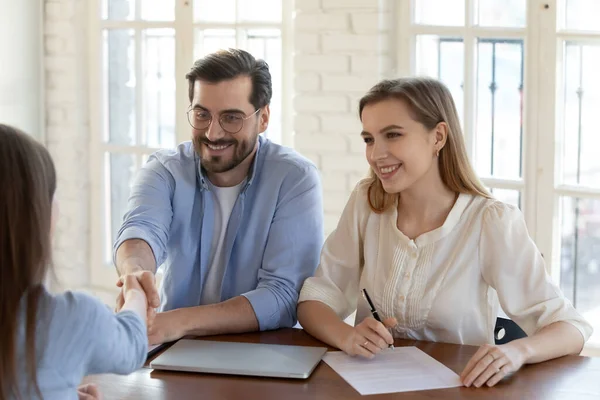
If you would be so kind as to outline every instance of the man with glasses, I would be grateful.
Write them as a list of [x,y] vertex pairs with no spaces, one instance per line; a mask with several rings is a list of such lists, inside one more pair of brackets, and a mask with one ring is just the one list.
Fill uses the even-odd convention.
[[[161,307],[148,329],[150,345],[171,341],[186,335],[209,335],[291,327],[295,324],[298,293],[304,280],[315,272],[323,239],[321,184],[316,166],[292,150],[278,145],[259,135],[267,129],[270,115],[269,103],[272,95],[271,77],[266,63],[241,50],[231,49],[217,52],[198,60],[188,74],[190,106],[187,114],[192,133],[192,142],[184,142],[175,150],[162,150],[152,155],[137,176],[132,186],[128,210],[114,246],[114,261],[120,275],[135,274],[147,292],[151,308]],[[160,298],[155,285],[154,273],[161,264],[164,270]],[[117,300],[117,309],[122,306],[121,294]]]

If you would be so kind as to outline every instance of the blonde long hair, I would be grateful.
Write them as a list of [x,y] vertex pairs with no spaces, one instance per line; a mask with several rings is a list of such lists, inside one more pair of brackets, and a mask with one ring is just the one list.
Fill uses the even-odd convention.
[[[469,162],[455,105],[451,94],[447,87],[439,81],[431,78],[412,77],[389,80],[383,80],[370,89],[368,93],[362,97],[359,103],[359,116],[362,122],[362,112],[365,106],[389,99],[397,99],[405,101],[409,108],[414,119],[424,125],[427,130],[431,131],[441,122],[445,122],[448,127],[448,132],[446,144],[440,151],[438,160],[441,178],[444,183],[451,191],[491,198],[490,194],[481,183]],[[397,202],[398,194],[386,193],[380,180],[371,168],[368,180],[368,199],[371,209],[377,213],[382,213]]]

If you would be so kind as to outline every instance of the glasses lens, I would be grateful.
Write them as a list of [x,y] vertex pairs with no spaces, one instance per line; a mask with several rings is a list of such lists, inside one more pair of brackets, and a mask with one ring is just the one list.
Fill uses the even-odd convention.
[[205,111],[201,110],[188,110],[188,120],[191,126],[199,130],[206,129],[210,124],[212,118],[210,114]]
[[221,127],[226,131],[230,133],[237,133],[242,129],[243,125],[243,119],[240,115],[232,114],[224,113],[226,114],[221,115],[220,120]]

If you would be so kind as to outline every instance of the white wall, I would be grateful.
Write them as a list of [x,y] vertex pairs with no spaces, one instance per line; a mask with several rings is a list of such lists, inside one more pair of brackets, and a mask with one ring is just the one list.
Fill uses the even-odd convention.
[[43,112],[43,88],[42,79],[43,75],[42,26],[42,0],[15,1],[11,0],[0,0],[0,122],[13,125],[33,135],[42,138],[44,125]]
[[296,10],[294,33],[296,43],[294,60],[296,97],[294,103],[295,148],[313,160],[322,172],[324,195],[325,226],[327,234],[334,229],[347,199],[358,180],[365,177],[368,170],[364,154],[364,144],[359,136],[361,127],[357,111],[359,98],[379,80],[392,74],[395,59],[393,21],[395,14],[392,1],[360,0],[295,0]]
[[58,281],[63,288],[82,288],[88,286],[89,276],[89,206],[89,133],[88,110],[87,46],[88,2],[84,0],[46,0],[44,6],[45,29],[44,33],[46,92],[45,99],[47,112],[46,125],[46,142],[55,162],[58,176],[58,189],[57,194],[61,212],[55,236],[54,257]]

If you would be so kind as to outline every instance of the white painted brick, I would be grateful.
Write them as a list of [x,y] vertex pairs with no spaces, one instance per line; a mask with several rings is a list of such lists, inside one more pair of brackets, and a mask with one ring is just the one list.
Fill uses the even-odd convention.
[[345,55],[308,55],[300,54],[295,57],[294,63],[296,71],[302,72],[305,71],[328,72],[348,72],[349,57]]
[[328,115],[326,114],[321,116],[321,127],[322,131],[326,132],[345,133],[355,133],[357,134],[361,132],[361,124],[358,118],[355,114],[350,114]]
[[354,113],[359,117],[358,113],[360,100],[364,95],[367,92],[363,93],[349,93],[348,96],[350,104],[350,112]]
[[362,180],[368,177],[369,175],[368,170],[369,172],[369,168],[367,166],[366,172],[362,173],[352,173],[348,174],[348,185],[347,189],[351,191],[355,189],[356,185]]
[[318,134],[297,134],[294,139],[295,147],[301,151],[309,151],[335,153],[347,154],[348,148],[346,135],[338,134],[316,133]]
[[72,103],[76,102],[77,97],[75,92],[71,90],[57,89],[48,89],[46,96],[46,101],[51,104],[57,104]]
[[321,155],[316,152],[306,151],[302,151],[299,149],[297,149],[303,156],[307,158],[314,163],[317,168],[320,169],[322,168],[321,163]]
[[52,23],[47,23],[44,28],[45,34],[50,35],[64,36],[73,35],[75,30],[72,22],[64,21],[52,21]]
[[323,77],[323,91],[347,92],[345,93],[354,92],[358,92],[363,93],[369,90],[377,82],[377,78],[365,76],[339,75],[329,75]]
[[302,53],[319,53],[319,35],[315,33],[297,33],[294,35],[295,45],[295,51]]
[[377,10],[378,4],[378,0],[322,0],[322,5],[323,9],[355,8],[359,8]]
[[46,36],[45,41],[45,50],[47,54],[52,54],[60,52],[65,50],[66,45],[64,39],[60,38],[61,37],[50,36]]
[[325,112],[329,111],[336,112],[343,112],[348,111],[349,101],[345,96],[339,95],[317,95],[301,94],[295,97],[294,102],[295,109],[300,112],[305,111]]
[[348,174],[340,172],[322,172],[321,175],[322,186],[324,191],[334,190],[337,191],[343,191],[348,189]]
[[298,31],[315,32],[326,31],[347,30],[349,26],[349,16],[345,13],[338,13],[334,14],[330,13],[325,14],[323,13],[298,13],[294,19],[295,27]]
[[371,34],[367,35],[363,35],[335,33],[326,33],[322,35],[322,47],[324,53],[333,52],[365,51],[368,52],[376,52],[378,48],[378,35]]
[[65,108],[59,107],[49,107],[47,111],[47,123],[50,125],[55,125],[59,124],[64,121],[65,121],[66,112]]
[[373,74],[379,72],[380,57],[375,55],[371,56],[357,55],[353,55],[351,58],[351,71],[354,73],[371,73]]
[[347,136],[350,152],[352,154],[364,154],[365,148],[365,144],[361,136],[360,135],[361,130],[358,130],[356,135],[348,134]]
[[321,1],[319,0],[296,0],[294,4],[295,6],[295,10],[298,11],[315,11],[320,9],[321,7]]
[[321,163],[323,171],[331,171],[348,172],[365,173],[365,171],[368,171],[368,165],[364,156],[354,155],[346,155],[343,157],[333,157],[335,156],[328,157],[323,155],[321,159]]
[[310,114],[304,113],[297,113],[294,117],[294,130],[297,132],[311,132],[318,131],[320,127],[320,122],[319,117]]
[[381,22],[379,13],[374,13],[354,12],[350,15],[351,21],[352,31],[357,34],[374,34],[380,32],[386,31],[390,28],[387,25],[387,18],[381,18]]
[[343,209],[348,200],[350,193],[346,190],[341,191],[333,190],[328,190],[324,189],[323,200],[323,204],[324,212],[336,212]]
[[296,92],[300,93],[305,92],[314,92],[320,90],[320,76],[315,73],[300,73],[295,76],[295,88]]
[[60,3],[50,2],[45,3],[45,10],[46,18],[56,20],[61,20],[59,19],[68,20],[74,18],[74,4],[71,2],[64,2]]

